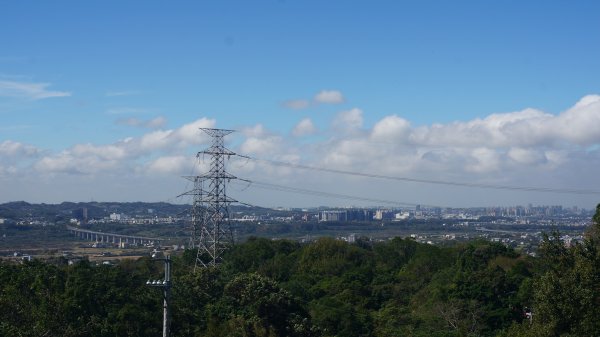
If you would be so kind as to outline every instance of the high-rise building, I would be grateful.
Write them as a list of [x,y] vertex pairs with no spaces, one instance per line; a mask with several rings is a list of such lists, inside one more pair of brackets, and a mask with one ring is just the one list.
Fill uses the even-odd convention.
[[332,222],[347,221],[347,215],[346,211],[341,211],[338,210],[334,211],[321,211],[319,214],[319,221],[322,222]]

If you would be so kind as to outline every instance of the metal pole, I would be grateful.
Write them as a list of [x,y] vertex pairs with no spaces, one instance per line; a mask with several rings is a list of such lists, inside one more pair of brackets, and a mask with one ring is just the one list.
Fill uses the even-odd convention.
[[170,306],[169,308],[171,282],[170,278],[171,270],[171,263],[170,256],[166,256],[164,260],[165,264],[165,275],[163,289],[164,298],[163,305],[163,337],[169,337],[170,333]]
[[145,285],[151,286],[163,288],[163,337],[170,337],[170,321],[171,317],[170,312],[170,290],[172,285],[171,282],[171,263],[170,256],[166,256],[165,258],[154,260],[162,260],[165,264],[164,270],[165,275],[163,280],[148,280]]

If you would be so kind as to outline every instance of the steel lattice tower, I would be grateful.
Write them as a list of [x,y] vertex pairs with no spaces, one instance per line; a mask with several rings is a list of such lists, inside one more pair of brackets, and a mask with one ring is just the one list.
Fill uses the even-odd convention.
[[226,186],[228,182],[236,177],[226,172],[225,165],[226,159],[236,154],[224,147],[224,137],[235,131],[222,129],[200,128],[206,133],[212,137],[212,145],[207,149],[198,153],[197,157],[210,156],[210,171],[202,175],[186,177],[194,183],[194,190],[184,194],[193,195],[192,218],[192,229],[191,242],[192,248],[197,248],[197,253],[195,267],[202,267],[215,266],[221,262],[223,253],[233,242],[233,234],[229,218],[229,205],[236,201],[226,196]]

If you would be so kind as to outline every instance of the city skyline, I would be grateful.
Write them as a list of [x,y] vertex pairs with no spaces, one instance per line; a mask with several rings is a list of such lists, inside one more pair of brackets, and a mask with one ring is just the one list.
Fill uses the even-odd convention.
[[[237,129],[227,140],[227,147],[244,156],[314,167],[428,181],[452,182],[458,186],[360,177],[274,165],[267,162],[234,157],[227,165],[230,172],[244,179],[343,195],[445,207],[468,207],[535,203],[593,208],[600,200],[597,170],[600,165],[600,45],[596,15],[600,7],[596,2],[558,3],[541,2],[484,4],[472,1],[411,3],[382,1],[374,4],[304,1],[229,2],[225,3],[183,2],[164,4],[132,1],[125,3],[85,3],[73,2],[52,3],[5,2],[0,17],[0,203],[19,200],[55,203],[65,201],[173,201],[189,187],[180,176],[199,173],[194,156],[210,144],[198,127]],[[341,206],[349,203],[334,197],[286,193],[238,181],[231,184],[227,192],[240,201],[261,206]],[[544,193],[543,189],[588,190],[592,193]],[[483,185],[539,188],[533,191],[487,188]]]

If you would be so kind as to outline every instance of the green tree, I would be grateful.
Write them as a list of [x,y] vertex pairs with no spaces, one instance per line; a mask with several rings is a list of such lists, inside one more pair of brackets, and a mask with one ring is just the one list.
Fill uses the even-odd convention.
[[600,314],[600,241],[597,236],[600,216],[600,204],[593,218],[593,223],[588,234],[582,243],[567,248],[560,239],[559,232],[546,237],[540,249],[542,268],[542,273],[536,280],[534,286],[534,318],[531,327],[526,323],[520,326],[516,325],[509,330],[508,335],[513,336],[525,335],[534,336],[600,336],[600,322],[597,318]]
[[[213,308],[213,317],[223,316],[223,311],[228,311],[225,317],[226,321],[218,325],[213,322],[208,331],[208,334],[224,336],[254,336],[258,337],[275,336],[289,336],[308,337],[317,335],[317,331],[312,328],[308,315],[299,303],[286,291],[280,288],[275,281],[255,273],[238,275],[225,286],[223,297]],[[218,330],[213,328],[217,326]]]

